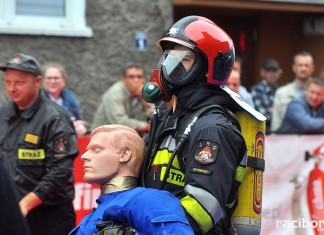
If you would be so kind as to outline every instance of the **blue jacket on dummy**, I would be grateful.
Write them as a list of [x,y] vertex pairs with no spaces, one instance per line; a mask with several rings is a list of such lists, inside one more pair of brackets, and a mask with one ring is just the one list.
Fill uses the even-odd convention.
[[140,187],[136,187],[125,191],[114,192],[100,196],[97,200],[98,207],[96,208],[82,220],[78,227],[77,227],[68,234],[85,235],[94,234],[99,232],[95,225],[103,221],[110,221],[126,223],[136,230],[137,234],[142,235],[174,234],[175,235],[183,234],[190,235],[194,233],[187,220],[180,202],[177,198],[167,191],[165,191]]

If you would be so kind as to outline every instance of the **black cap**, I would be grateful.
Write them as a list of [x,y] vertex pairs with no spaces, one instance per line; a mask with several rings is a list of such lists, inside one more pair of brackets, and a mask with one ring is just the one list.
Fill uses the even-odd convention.
[[281,69],[278,62],[276,61],[278,60],[273,59],[270,59],[266,60],[263,66],[263,69],[266,70],[276,70],[276,71]]
[[0,70],[5,71],[9,68],[23,71],[31,73],[37,76],[40,75],[41,75],[41,71],[40,66],[38,62],[34,57],[20,53],[15,56],[16,57],[7,62],[5,66],[0,66]]

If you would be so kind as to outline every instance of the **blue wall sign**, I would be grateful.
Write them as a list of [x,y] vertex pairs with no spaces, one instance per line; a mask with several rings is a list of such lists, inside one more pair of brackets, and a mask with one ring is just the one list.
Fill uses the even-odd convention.
[[147,35],[145,32],[135,32],[135,49],[138,51],[147,51],[148,42]]

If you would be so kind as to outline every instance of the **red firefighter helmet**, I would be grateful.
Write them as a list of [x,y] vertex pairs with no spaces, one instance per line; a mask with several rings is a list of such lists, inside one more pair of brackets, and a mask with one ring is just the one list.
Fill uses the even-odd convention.
[[171,42],[179,44],[200,52],[206,57],[208,65],[208,69],[207,84],[225,85],[231,73],[234,62],[235,51],[232,39],[228,35],[228,34],[213,22],[204,17],[198,16],[189,16],[181,19],[174,24],[165,32],[157,43],[163,52],[167,49],[168,42]]

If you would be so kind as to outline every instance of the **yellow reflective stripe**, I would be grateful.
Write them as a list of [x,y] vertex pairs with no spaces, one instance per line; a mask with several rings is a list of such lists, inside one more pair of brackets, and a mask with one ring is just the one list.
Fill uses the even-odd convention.
[[[184,187],[185,183],[184,181],[185,177],[184,173],[183,173],[179,170],[174,169],[170,169],[169,175],[167,179],[167,182],[173,184]],[[166,167],[162,167],[160,177],[160,181],[163,181],[166,169]]]
[[239,166],[236,168],[235,180],[239,181],[237,182],[242,182],[244,177],[245,171],[245,167]]
[[181,199],[181,203],[184,208],[188,214],[193,217],[193,219],[197,221],[197,222],[200,226],[203,232],[204,233],[205,233],[210,230],[213,226],[213,222],[212,218],[204,208],[193,198],[189,196],[187,196]]
[[45,158],[45,153],[44,149],[37,149],[33,150],[29,149],[18,149],[18,159],[25,160],[41,160]]
[[[170,158],[172,154],[166,149],[161,150],[157,151],[156,156],[155,154],[154,160],[152,164],[153,165],[157,165],[168,164]],[[175,168],[180,169],[179,163],[176,155],[172,164],[172,166]]]

